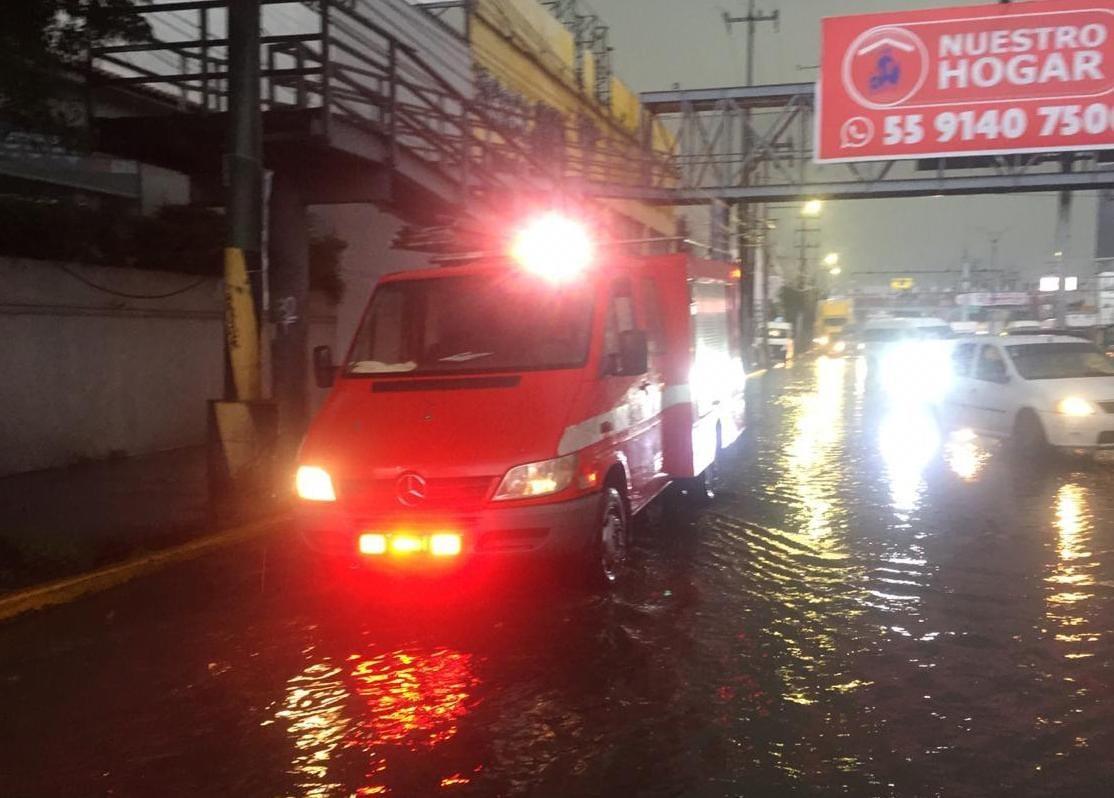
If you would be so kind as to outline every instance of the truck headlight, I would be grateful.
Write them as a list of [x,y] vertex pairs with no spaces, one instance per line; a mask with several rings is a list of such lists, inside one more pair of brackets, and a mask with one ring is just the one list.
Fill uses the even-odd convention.
[[332,502],[337,500],[330,475],[322,468],[314,466],[300,466],[296,473],[295,483],[297,495],[304,500],[324,502]]
[[544,461],[517,466],[508,471],[501,482],[494,496],[494,500],[502,500],[537,497],[559,492],[568,487],[574,475],[576,467],[576,454]]
[[1096,410],[1095,406],[1088,401],[1080,397],[1074,396],[1070,396],[1061,400],[1057,405],[1057,411],[1062,414],[1076,417],[1089,416],[1095,414]]

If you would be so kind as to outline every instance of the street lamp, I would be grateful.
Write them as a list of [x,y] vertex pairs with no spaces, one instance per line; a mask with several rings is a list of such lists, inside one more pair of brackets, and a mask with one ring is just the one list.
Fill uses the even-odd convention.
[[826,254],[823,260],[824,265],[830,267],[837,267],[839,262],[839,254],[835,252],[831,252]]
[[810,199],[805,202],[801,210],[801,215],[805,217],[814,218],[819,216],[823,207],[823,202],[818,199]]
[[829,270],[829,274],[834,277],[835,276],[840,276],[842,269],[836,265]]

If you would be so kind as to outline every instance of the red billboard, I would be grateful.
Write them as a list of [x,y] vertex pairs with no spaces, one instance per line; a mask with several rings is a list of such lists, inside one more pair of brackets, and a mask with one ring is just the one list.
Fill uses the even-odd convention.
[[818,85],[816,160],[823,162],[1114,148],[1114,0],[1039,0],[1028,2],[827,18],[822,23],[821,77]]

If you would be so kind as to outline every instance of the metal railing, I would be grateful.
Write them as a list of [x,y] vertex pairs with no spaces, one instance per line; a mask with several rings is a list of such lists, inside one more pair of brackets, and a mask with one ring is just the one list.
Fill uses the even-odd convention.
[[[331,126],[342,120],[386,141],[391,162],[407,156],[437,169],[459,187],[463,198],[526,181],[536,187],[576,189],[579,184],[597,182],[624,185],[668,185],[675,168],[666,155],[653,152],[648,134],[637,137],[600,129],[592,120],[567,118],[540,104],[509,106],[479,89],[477,73],[454,74],[435,63],[437,53],[422,53],[377,21],[375,3],[368,0],[320,0],[311,3],[265,0],[260,52],[261,96],[264,111],[296,109],[320,115],[320,128],[327,136]],[[93,91],[105,86],[140,85],[176,103],[180,112],[206,114],[227,108],[228,53],[224,0],[177,0],[136,7],[134,13],[146,15],[155,34],[150,41],[98,47],[90,50],[90,84]],[[282,32],[266,30],[278,24]]]

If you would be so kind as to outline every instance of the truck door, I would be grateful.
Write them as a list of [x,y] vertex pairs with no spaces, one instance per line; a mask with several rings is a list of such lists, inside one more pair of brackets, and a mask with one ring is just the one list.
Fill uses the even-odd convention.
[[[631,485],[630,500],[632,508],[638,509],[653,495],[661,449],[661,420],[662,382],[659,369],[651,362],[650,371],[643,375],[631,376],[603,375],[606,393],[614,404],[615,442],[626,460]],[[611,286],[604,331],[604,367],[618,358],[620,350],[620,337],[624,331],[639,329],[636,293],[631,279],[624,277],[616,280]]]
[[642,324],[647,336],[649,355],[649,370],[640,385],[643,405],[642,411],[648,418],[649,426],[642,437],[643,455],[648,465],[646,477],[651,495],[664,487],[668,481],[664,463],[664,428],[662,415],[664,402],[667,343],[662,312],[660,287],[653,277],[646,275],[639,280],[639,295]]

